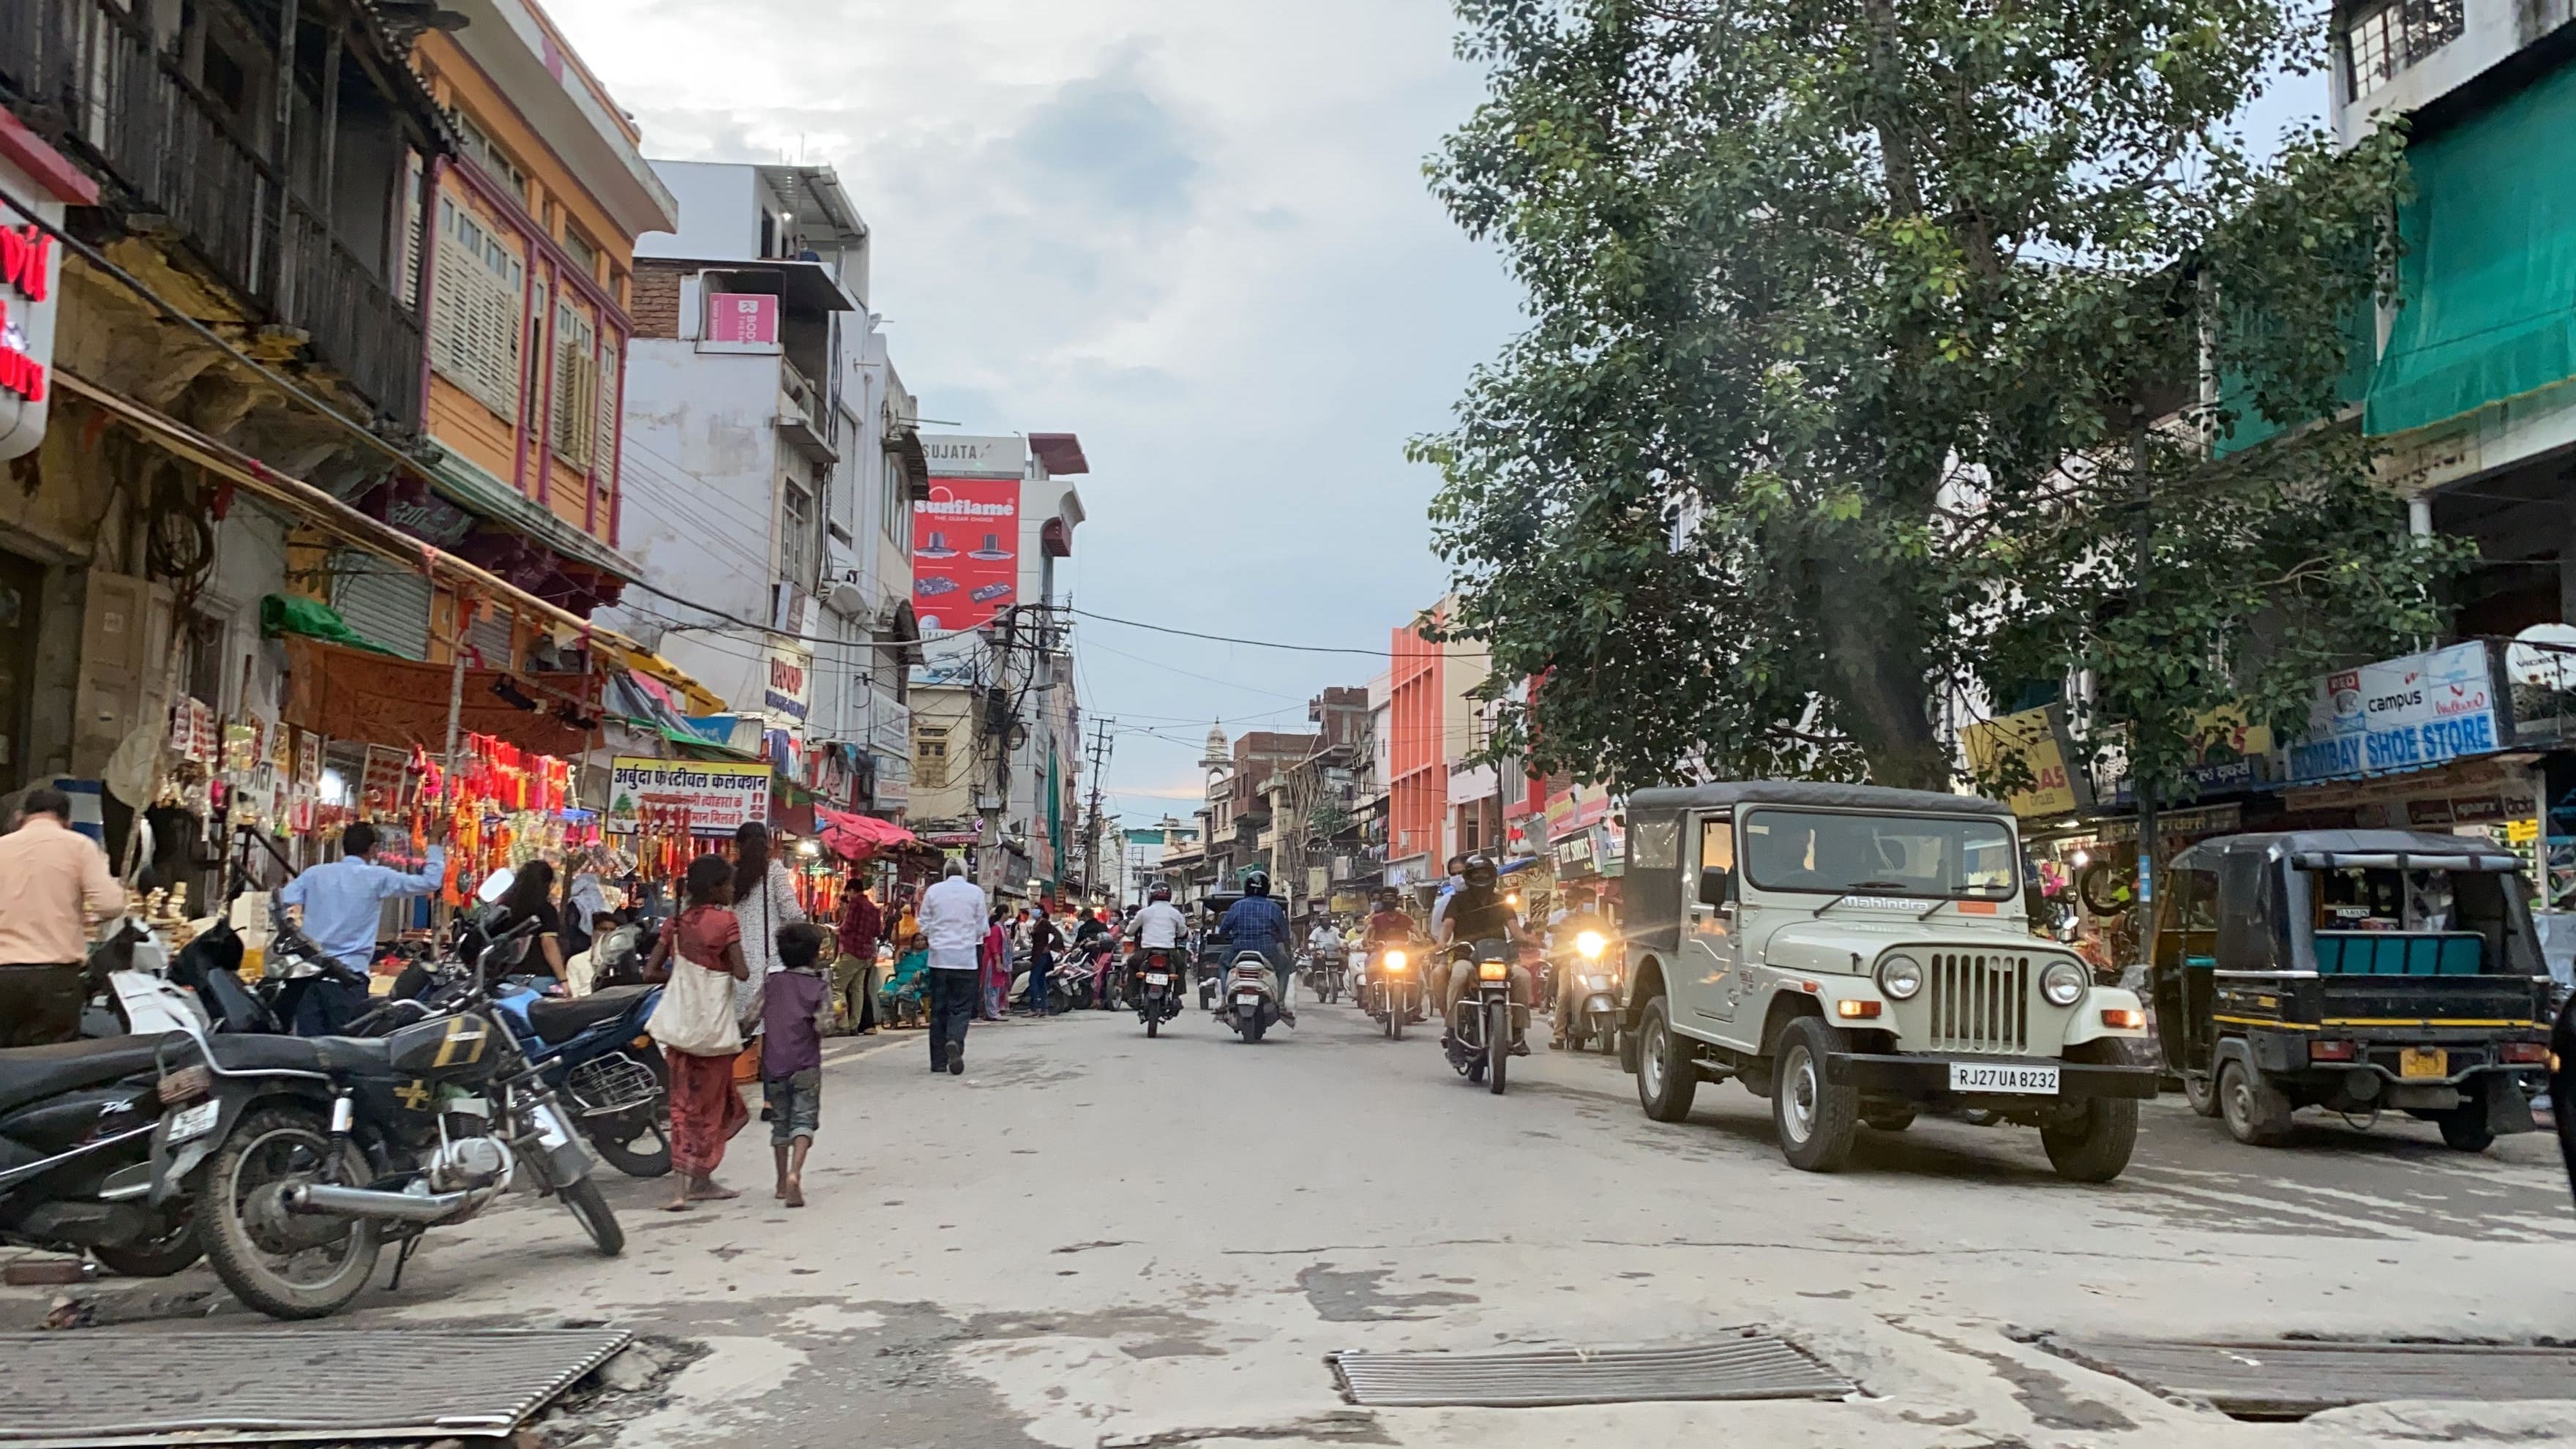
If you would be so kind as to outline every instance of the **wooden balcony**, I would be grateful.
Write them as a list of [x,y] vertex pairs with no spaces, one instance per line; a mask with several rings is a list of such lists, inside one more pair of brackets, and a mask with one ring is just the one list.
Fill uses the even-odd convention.
[[[337,200],[340,216],[399,216],[400,167],[331,164],[343,114],[366,114],[382,129],[423,119],[423,97],[383,90],[361,98],[343,97],[344,38],[368,35],[335,5],[306,4],[308,20],[328,12],[339,25],[315,70],[325,101],[304,94],[264,147],[245,134],[240,103],[229,109],[189,79],[175,55],[176,37],[155,36],[140,14],[110,0],[0,0],[0,99],[31,128],[104,179],[109,205],[131,230],[181,248],[246,302],[262,323],[306,344],[312,365],[343,378],[391,430],[417,429],[424,341],[420,317],[392,287],[402,250],[395,228],[378,225],[374,242],[357,243],[312,192]],[[251,0],[238,9],[272,37],[278,32],[278,6]],[[253,99],[266,106],[274,84]],[[356,74],[387,74],[370,65]]]

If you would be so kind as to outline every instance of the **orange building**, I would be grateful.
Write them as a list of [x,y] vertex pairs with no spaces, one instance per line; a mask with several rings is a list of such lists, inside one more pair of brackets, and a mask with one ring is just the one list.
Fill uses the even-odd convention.
[[[1391,631],[1391,664],[1386,725],[1388,773],[1388,881],[1392,883],[1437,879],[1442,871],[1449,774],[1444,748],[1444,647],[1424,638],[1419,622]],[[1442,616],[1437,607],[1423,617],[1436,623]]]
[[[424,428],[434,446],[430,482],[440,500],[475,517],[452,546],[458,553],[579,614],[614,599],[638,573],[619,551],[621,420],[635,238],[677,226],[677,205],[640,154],[640,133],[533,0],[446,0],[466,21],[457,30],[425,32],[414,51],[414,66],[454,124],[459,155],[434,161],[426,185],[428,245],[408,263],[427,301],[428,347],[422,374]],[[447,599],[432,603],[431,639],[465,638],[479,653],[521,656],[534,642],[507,620],[485,617],[458,631]]]

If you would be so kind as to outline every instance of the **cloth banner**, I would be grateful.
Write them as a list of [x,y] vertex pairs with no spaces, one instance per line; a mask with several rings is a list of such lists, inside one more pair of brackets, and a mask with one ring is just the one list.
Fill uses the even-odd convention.
[[[416,745],[436,755],[445,749],[451,665],[384,657],[292,635],[286,639],[289,681],[283,716],[291,724],[340,740]],[[588,747],[590,720],[566,721],[559,712],[571,709],[559,700],[512,685],[513,691],[536,699],[545,712],[526,710],[495,694],[495,684],[517,678],[511,671],[469,669],[464,672],[460,732],[489,735],[527,751],[564,758],[577,757]],[[544,675],[544,690],[595,701],[596,675]]]

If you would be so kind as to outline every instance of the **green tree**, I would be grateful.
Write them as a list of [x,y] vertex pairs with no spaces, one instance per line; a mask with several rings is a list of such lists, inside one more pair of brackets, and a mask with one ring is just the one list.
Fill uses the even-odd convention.
[[[1460,0],[1463,55],[1490,68],[1490,96],[1430,167],[1434,190],[1467,232],[1497,243],[1526,291],[1531,326],[1472,379],[1453,430],[1412,448],[1444,471],[1432,521],[1460,593],[1451,633],[1489,642],[1499,681],[1544,676],[1531,706],[1507,708],[1495,752],[1528,751],[1536,768],[1637,785],[1691,774],[1804,773],[1937,788],[1951,777],[1930,704],[1961,693],[1994,699],[2090,670],[2095,708],[2077,721],[2095,749],[2131,732],[2143,777],[2171,779],[2194,715],[2235,698],[2286,721],[2312,675],[2353,658],[2396,653],[2438,628],[2432,589],[2449,553],[2408,540],[2402,503],[2371,484],[2369,447],[2335,417],[2353,329],[2389,268],[2404,146],[2392,132],[2339,155],[2322,136],[2297,136],[2264,161],[2232,129],[2262,84],[2321,49],[2298,4],[2275,0]],[[2261,429],[2270,441],[2227,453],[2206,441]]]

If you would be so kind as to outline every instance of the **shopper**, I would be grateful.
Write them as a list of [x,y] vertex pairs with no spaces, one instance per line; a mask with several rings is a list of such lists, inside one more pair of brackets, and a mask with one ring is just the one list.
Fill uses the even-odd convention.
[[125,907],[125,894],[114,878],[103,850],[87,836],[68,828],[72,807],[65,793],[45,786],[26,791],[19,802],[20,824],[0,840],[0,1047],[31,1046],[73,1041],[78,1037],[91,923],[115,915]]
[[733,867],[720,856],[706,855],[692,862],[685,879],[688,908],[659,938],[646,971],[647,979],[669,983],[646,1028],[664,1048],[669,1087],[674,1195],[666,1210],[685,1211],[693,1201],[732,1198],[739,1194],[713,1181],[727,1142],[750,1118],[734,1082],[734,1064],[743,1047],[734,990],[750,976],[734,911],[730,910]]
[[369,990],[364,978],[371,969],[377,948],[384,901],[433,894],[444,883],[445,853],[442,845],[430,845],[422,870],[415,874],[376,864],[372,857],[380,842],[376,827],[361,820],[343,830],[341,859],[305,869],[276,894],[279,905],[301,908],[300,926],[303,936],[321,953],[361,978],[350,982],[319,976],[307,980],[297,1001],[293,1031],[300,1036],[336,1035],[369,1008]]
[[873,967],[885,919],[863,883],[854,880],[842,904],[836,931],[837,956],[831,969],[831,999],[841,1014],[841,1030],[873,1034],[878,1030],[874,1002]]
[[1034,916],[1030,930],[1030,970],[1024,999],[1027,1009],[1034,1015],[1046,1015],[1048,1007],[1048,988],[1056,954],[1063,947],[1064,937],[1050,913],[1041,907]]
[[964,860],[952,858],[947,863],[943,880],[925,894],[919,914],[928,941],[929,1014],[932,1069],[962,1075],[966,1034],[974,1012],[980,965],[978,954],[988,923],[988,907],[983,892],[967,879]]
[[770,831],[759,822],[747,822],[736,831],[737,853],[733,868],[732,904],[749,976],[736,987],[737,1009],[747,1033],[757,1034],[760,1024],[759,993],[769,974],[780,969],[776,948],[777,932],[786,926],[805,922],[808,918],[794,892],[793,881],[784,863],[772,857]]
[[983,983],[980,1018],[987,1021],[1001,1021],[1011,975],[1012,953],[1004,908],[997,905],[990,911],[990,921],[982,949]]
[[804,1207],[800,1176],[819,1124],[821,1034],[833,1011],[830,984],[821,971],[820,955],[833,938],[819,926],[799,923],[781,930],[776,946],[783,967],[768,980],[764,996],[762,1076],[764,1103],[770,1120],[777,1181],[773,1195],[790,1208]]
[[515,974],[536,975],[532,968],[541,965],[559,982],[568,981],[565,930],[559,911],[554,902],[556,876],[553,865],[541,859],[530,861],[521,866],[500,903],[514,926],[532,920],[537,924],[531,937],[533,960],[523,960]]

